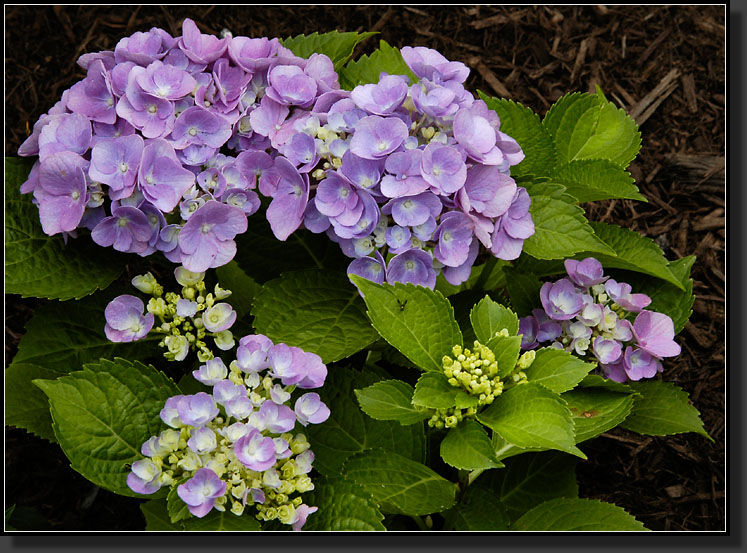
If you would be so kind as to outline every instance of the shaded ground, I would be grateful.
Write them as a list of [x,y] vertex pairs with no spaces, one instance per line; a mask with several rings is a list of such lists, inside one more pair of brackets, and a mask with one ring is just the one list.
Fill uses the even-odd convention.
[[[428,46],[473,67],[467,88],[514,99],[543,115],[553,102],[568,91],[592,91],[597,83],[611,99],[637,119],[643,136],[643,148],[630,170],[649,203],[616,200],[588,205],[588,218],[627,226],[656,240],[670,259],[696,254],[694,315],[677,341],[684,346],[681,355],[665,364],[665,377],[688,391],[715,443],[693,434],[656,438],[616,430],[585,445],[589,460],[578,464],[580,495],[616,503],[654,530],[725,530],[724,488],[725,294],[725,182],[724,178],[725,12],[724,6],[557,6],[470,7],[342,6],[245,7],[223,6],[5,7],[6,155],[14,155],[31,125],[57,101],[63,91],[85,75],[74,63],[79,54],[113,48],[120,38],[158,26],[178,36],[185,16],[194,19],[204,32],[218,33],[228,27],[234,35],[280,37],[331,31],[380,31],[380,38],[395,46]],[[53,530],[97,529],[136,530],[143,527],[137,503],[99,490],[71,470],[58,447],[9,427],[6,431],[6,505],[34,507],[27,516],[37,516]],[[6,365],[12,357],[25,325],[39,301],[6,297]],[[359,46],[360,53],[369,53],[378,43],[376,37]]]

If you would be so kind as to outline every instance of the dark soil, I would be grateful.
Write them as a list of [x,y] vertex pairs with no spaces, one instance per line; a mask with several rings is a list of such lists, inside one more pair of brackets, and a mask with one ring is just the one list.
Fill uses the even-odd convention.
[[[80,54],[114,48],[120,38],[158,26],[180,36],[182,18],[191,17],[203,31],[217,34],[225,27],[235,35],[281,37],[332,31],[377,31],[391,46],[428,46],[473,67],[467,86],[520,102],[543,115],[554,101],[567,92],[592,91],[600,84],[607,97],[632,114],[640,125],[644,146],[630,170],[649,203],[620,200],[587,205],[588,218],[624,225],[656,240],[671,260],[693,254],[698,257],[692,273],[697,301],[690,321],[678,338],[683,354],[666,363],[665,378],[689,392],[714,443],[694,434],[656,438],[615,430],[585,445],[589,460],[577,463],[580,495],[616,503],[654,530],[725,530],[725,174],[725,7],[721,5],[690,6],[544,6],[482,7],[334,6],[253,7],[216,6],[88,6],[5,6],[6,155],[14,156],[29,127],[59,99],[62,92],[86,74],[74,63]],[[98,489],[70,469],[58,447],[13,428],[6,428],[6,506],[16,504],[28,525],[58,530],[139,530],[144,525],[136,502]],[[12,357],[26,323],[41,302],[6,295],[6,365]],[[379,43],[376,37],[359,46],[359,53],[368,53]]]

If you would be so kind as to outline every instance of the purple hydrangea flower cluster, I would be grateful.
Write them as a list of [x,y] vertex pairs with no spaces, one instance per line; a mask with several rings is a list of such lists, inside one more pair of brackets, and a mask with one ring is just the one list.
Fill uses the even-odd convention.
[[[463,88],[469,69],[461,62],[450,62],[433,49],[405,47],[401,55],[420,81],[410,84],[407,76],[382,74],[378,83],[360,85],[350,92],[335,89],[326,91],[314,102],[306,100],[291,113],[289,103],[290,89],[304,98],[303,75],[298,71],[283,81],[285,96],[268,91],[259,108],[250,114],[253,132],[266,135],[281,154],[274,159],[275,178],[259,189],[273,198],[266,215],[277,238],[284,240],[300,226],[316,233],[325,232],[353,260],[347,271],[377,282],[410,282],[433,288],[439,271],[453,285],[467,280],[481,244],[498,258],[509,260],[518,258],[524,241],[535,231],[529,211],[530,197],[509,175],[509,168],[525,157],[516,141],[500,131],[499,116]],[[387,264],[384,259],[387,254],[393,255]],[[275,98],[285,97],[285,105]]]
[[284,143],[297,116],[285,117],[292,110],[306,110],[324,93],[339,88],[331,59],[316,53],[309,60],[296,57],[276,39],[202,35],[193,20],[184,19],[181,36],[174,37],[158,27],[121,39],[114,50],[85,54],[77,61],[88,75],[63,93],[61,100],[36,122],[32,133],[19,149],[20,156],[39,156],[21,192],[34,194],[44,233],[75,237],[77,228],[90,228],[93,240],[100,245],[145,256],[157,251],[195,273],[226,264],[236,252],[234,237],[247,229],[247,217],[259,210],[258,184],[293,193],[292,183],[282,179],[282,172],[262,177],[264,171],[271,168],[279,146]]
[[214,508],[223,512],[228,506],[233,514],[242,515],[247,506],[254,506],[258,520],[278,520],[298,531],[315,508],[304,504],[300,494],[315,488],[309,476],[314,456],[301,427],[322,423],[329,417],[330,411],[316,392],[305,391],[323,386],[328,370],[318,355],[281,343],[275,344],[264,335],[256,334],[240,338],[235,360],[227,366],[220,358],[211,359],[193,372],[195,379],[212,388],[211,393],[201,392],[191,395],[180,395],[169,398],[161,412],[161,418],[169,428],[145,442],[141,449],[144,459],[134,462],[127,480],[128,486],[137,493],[150,494],[165,486],[177,486],[177,493],[194,517],[203,517]]
[[[674,340],[674,327],[672,319],[667,315],[645,309],[652,300],[645,294],[633,293],[630,284],[615,281],[605,275],[601,263],[593,257],[582,260],[566,260],[564,264],[569,277],[543,284],[539,293],[543,309],[534,309],[532,315],[521,319],[519,332],[522,336],[522,349],[529,350],[545,344],[597,361],[602,375],[617,382],[653,377],[663,370],[661,359],[678,355],[681,348]],[[628,319],[628,313],[637,313],[632,324]]]

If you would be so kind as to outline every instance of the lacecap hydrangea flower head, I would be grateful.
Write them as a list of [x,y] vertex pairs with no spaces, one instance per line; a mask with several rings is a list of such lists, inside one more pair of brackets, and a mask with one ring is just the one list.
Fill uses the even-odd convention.
[[534,309],[532,315],[521,319],[519,333],[523,335],[522,349],[532,349],[545,345],[566,350],[576,355],[597,361],[602,375],[618,382],[653,377],[663,370],[661,359],[678,355],[681,349],[674,339],[674,323],[668,315],[644,309],[652,302],[646,294],[633,293],[630,284],[615,281],[605,274],[601,264],[596,258],[587,258],[581,261],[569,259],[564,262],[568,276],[557,281],[544,283],[540,291],[542,309]]
[[126,483],[134,492],[150,495],[164,486],[176,486],[176,492],[193,516],[202,518],[214,509],[242,515],[248,507],[258,520],[275,520],[299,530],[316,507],[304,504],[302,494],[315,488],[309,476],[314,456],[303,430],[307,425],[323,423],[331,413],[317,393],[307,391],[323,385],[328,369],[317,355],[281,343],[275,344],[264,335],[256,334],[240,338],[235,359],[227,365],[218,357],[210,359],[193,372],[193,377],[213,390],[190,395],[180,395],[169,398],[161,412],[161,419],[169,428],[147,440],[140,449],[144,458],[133,463]]

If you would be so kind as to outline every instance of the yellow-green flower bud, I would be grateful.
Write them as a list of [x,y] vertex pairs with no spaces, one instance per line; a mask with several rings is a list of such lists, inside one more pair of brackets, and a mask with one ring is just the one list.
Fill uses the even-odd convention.
[[287,524],[292,524],[297,517],[295,508],[292,504],[290,505],[283,505],[277,509],[277,517],[282,523]]
[[195,289],[191,287],[184,287],[182,290],[182,296],[186,299],[191,300],[189,301],[194,300],[195,296]]
[[232,501],[231,513],[235,515],[240,516],[242,515],[245,509],[244,505],[240,502],[236,501]]
[[214,287],[215,295],[216,299],[220,300],[224,299],[228,297],[232,294],[232,290],[225,290],[221,288],[219,284],[216,284],[215,289]]
[[311,479],[308,475],[302,475],[295,479],[295,490],[300,493],[304,493],[310,491],[314,489],[314,485]]

